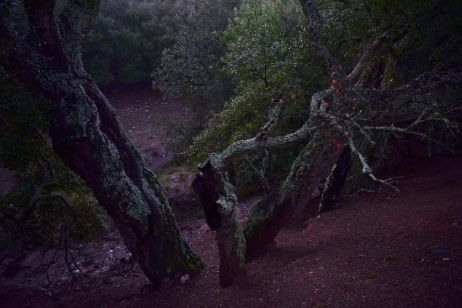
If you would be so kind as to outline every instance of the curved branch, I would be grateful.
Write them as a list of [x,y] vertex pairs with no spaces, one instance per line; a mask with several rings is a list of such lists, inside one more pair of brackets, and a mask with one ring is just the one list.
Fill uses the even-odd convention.
[[[278,121],[280,116],[276,108],[270,116],[268,122],[263,127],[261,132],[257,134],[257,136],[249,139],[236,141],[225,149],[220,155],[222,159],[225,163],[240,155],[259,150],[264,148],[268,149],[281,147],[298,142],[306,141],[317,127],[314,123],[315,116],[319,110],[323,110],[325,108],[324,99],[325,98],[333,93],[333,89],[329,89],[313,94],[310,107],[312,116],[296,131],[283,136],[267,137],[268,134]],[[283,104],[282,99],[279,104]]]
[[373,52],[377,50],[383,43],[389,39],[389,32],[387,31],[383,34],[368,46],[359,59],[355,67],[351,72],[346,78],[353,84],[354,83],[358,80],[367,64]]

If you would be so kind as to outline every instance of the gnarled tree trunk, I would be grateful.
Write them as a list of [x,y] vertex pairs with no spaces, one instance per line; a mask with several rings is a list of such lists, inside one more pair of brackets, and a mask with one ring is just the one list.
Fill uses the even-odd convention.
[[[236,212],[237,200],[235,193],[234,188],[229,181],[226,169],[229,161],[234,157],[240,154],[255,150],[258,147],[267,145],[272,140],[268,140],[268,134],[275,126],[282,112],[284,104],[282,100],[277,99],[272,102],[274,106],[270,113],[268,122],[262,128],[257,136],[248,140],[242,140],[231,145],[224,151],[220,154],[214,153],[210,154],[208,160],[204,162],[199,169],[200,173],[196,177],[193,183],[193,188],[200,198],[209,227],[217,232],[217,237],[220,259],[220,286],[227,287],[246,272],[245,268],[246,250],[247,244]],[[276,141],[273,145],[278,146],[281,141]]]
[[184,240],[177,225],[166,195],[155,175],[148,167],[122,129],[109,103],[92,79],[85,71],[82,64],[80,46],[82,38],[98,11],[99,1],[70,0],[57,19],[53,14],[55,2],[51,0],[25,0],[24,4],[31,31],[26,42],[14,32],[7,22],[5,16],[6,10],[0,11],[0,65],[16,76],[30,88],[51,99],[54,103],[52,122],[50,131],[54,149],[71,169],[80,176],[93,191],[100,205],[105,208],[116,224],[128,248],[154,286],[160,284],[163,278],[178,272],[192,274],[200,270],[202,264]]
[[224,167],[219,155],[211,154],[206,164],[200,167],[201,174],[197,176],[193,183],[193,188],[199,196],[204,208],[206,219],[208,224],[211,229],[216,231],[216,236],[218,245],[220,261],[219,279],[221,287],[226,287],[231,285],[236,280],[243,276],[246,272],[245,265],[246,246],[244,236],[238,219],[236,210],[237,202],[237,196],[235,195],[234,188],[229,182],[227,172],[222,168]]
[[[282,100],[273,102],[276,107],[270,115],[269,119],[260,132],[253,138],[235,142],[218,155],[224,166],[235,157],[250,152],[255,152],[298,142],[305,142],[305,147],[299,154],[292,166],[289,174],[279,191],[275,193],[269,193],[264,199],[253,206],[249,218],[244,227],[247,257],[250,258],[273,243],[276,236],[287,219],[298,209],[302,209],[308,202],[314,189],[321,185],[321,180],[329,177],[332,168],[339,159],[347,141],[342,129],[337,122],[327,111],[329,104],[324,100],[328,97],[333,98],[339,94],[341,86],[352,84],[357,81],[366,65],[370,55],[385,39],[385,35],[373,43],[361,57],[350,75],[346,76],[338,69],[336,60],[328,49],[321,41],[321,32],[323,21],[316,0],[299,0],[306,18],[306,24],[309,36],[309,46],[311,53],[326,75],[332,82],[332,86],[328,89],[313,94],[310,106],[310,116],[300,129],[284,136],[270,137],[269,134],[281,116]],[[210,197],[216,189],[217,184],[198,179],[195,188],[197,192],[208,198],[202,198],[206,212],[214,208],[219,208],[215,198]],[[334,196],[340,190],[344,182],[336,176]],[[330,131],[330,136],[321,132]],[[326,191],[326,198],[330,195],[330,191]],[[220,171],[212,167],[215,173]],[[333,76],[340,80],[332,80]],[[331,196],[331,201],[336,199]]]
[[251,258],[263,251],[274,242],[274,240],[282,227],[294,213],[303,211],[312,197],[313,191],[319,187],[322,179],[325,179],[329,174],[329,170],[338,158],[339,154],[342,150],[334,145],[323,136],[316,134],[310,140],[299,154],[294,162],[288,175],[276,196],[269,196],[253,206],[248,220],[245,225],[244,232],[247,243],[247,257]]

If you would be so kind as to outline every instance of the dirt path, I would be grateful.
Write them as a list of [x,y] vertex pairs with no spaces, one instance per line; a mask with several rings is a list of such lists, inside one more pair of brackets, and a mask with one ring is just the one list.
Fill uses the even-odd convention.
[[173,100],[165,101],[158,92],[152,90],[149,85],[141,85],[132,88],[120,90],[116,89],[106,89],[105,93],[112,105],[115,107],[118,118],[130,138],[147,162],[150,167],[155,171],[172,162],[174,158],[174,153],[167,147],[167,139],[172,132],[170,131],[172,124],[181,124],[188,120],[189,114],[188,107],[185,107],[181,102]]

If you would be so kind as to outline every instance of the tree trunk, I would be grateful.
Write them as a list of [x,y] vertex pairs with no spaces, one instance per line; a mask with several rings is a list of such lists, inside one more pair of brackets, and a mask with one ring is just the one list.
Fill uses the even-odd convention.
[[318,211],[319,214],[332,209],[338,201],[340,197],[343,188],[348,174],[350,169],[350,157],[351,152],[349,147],[345,147],[341,154],[339,156],[337,161],[333,167],[331,173],[325,182]]
[[244,232],[247,245],[247,258],[252,258],[274,243],[275,238],[282,227],[295,212],[303,210],[311,198],[314,189],[318,187],[322,178],[326,178],[331,167],[335,162],[339,155],[339,149],[332,145],[330,141],[326,141],[324,136],[314,135],[298,156],[292,166],[289,174],[276,196],[269,196],[258,203],[252,208],[249,218],[245,225]]
[[269,115],[269,118],[256,137],[246,140],[242,140],[232,144],[220,154],[214,153],[210,154],[208,160],[203,163],[199,169],[201,173],[196,178],[193,183],[193,188],[200,198],[209,227],[217,232],[217,240],[219,249],[220,261],[220,283],[222,287],[229,286],[246,272],[244,264],[246,257],[246,243],[242,228],[236,213],[237,199],[234,189],[228,178],[226,167],[233,158],[241,154],[259,149],[263,149],[267,146],[279,146],[296,138],[302,138],[309,133],[304,130],[298,134],[292,135],[288,137],[275,140],[267,136],[276,125],[278,120],[282,114],[284,103],[281,99],[276,99],[272,101],[273,107]]
[[223,170],[223,164],[219,156],[215,154],[211,154],[206,164],[200,167],[201,175],[197,176],[193,183],[193,188],[198,195],[203,205],[206,220],[210,228],[216,231],[216,236],[219,250],[220,264],[219,278],[221,287],[228,287],[245,274],[245,264],[246,246],[244,236],[236,213],[237,197],[234,192],[234,188],[229,182],[227,176],[227,172]]
[[201,263],[185,242],[176,223],[166,195],[155,175],[148,167],[122,129],[112,109],[93,81],[87,79],[82,81],[69,76],[71,83],[56,82],[54,87],[57,91],[52,95],[60,98],[60,102],[55,106],[51,133],[53,147],[69,167],[81,177],[93,191],[98,201],[105,208],[116,224],[128,248],[153,284],[158,285],[164,277],[178,272],[193,274],[201,268]]
[[69,0],[57,19],[54,15],[54,0],[25,0],[24,5],[27,15],[31,32],[25,40],[13,31],[4,14],[7,10],[0,11],[0,63],[6,70],[15,75],[30,89],[40,93],[54,102],[53,114],[50,132],[54,149],[67,165],[86,182],[93,191],[100,205],[104,207],[117,226],[128,248],[146,275],[155,286],[159,285],[164,278],[178,272],[194,274],[201,269],[202,265],[200,261],[185,242],[177,225],[166,195],[155,175],[148,167],[126,135],[119,123],[110,104],[91,78],[84,70],[81,57],[81,40],[97,13],[99,1]]

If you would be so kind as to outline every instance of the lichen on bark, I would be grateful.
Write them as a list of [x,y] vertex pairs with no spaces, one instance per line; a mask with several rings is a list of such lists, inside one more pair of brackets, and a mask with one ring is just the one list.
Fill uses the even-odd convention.
[[104,207],[116,224],[125,243],[144,272],[154,285],[159,285],[165,276],[172,275],[176,272],[195,274],[203,265],[183,238],[164,192],[142,158],[121,127],[110,104],[83,67],[81,56],[81,44],[83,37],[88,31],[98,11],[99,0],[73,0],[67,1],[58,16],[53,16],[55,0],[37,1],[24,0],[28,24],[31,31],[26,40],[18,36],[6,20],[6,10],[0,11],[0,46],[6,46],[1,50],[0,65],[16,76],[30,89],[52,100],[54,104],[50,133],[54,149],[67,165],[86,182],[93,191],[100,205]]

